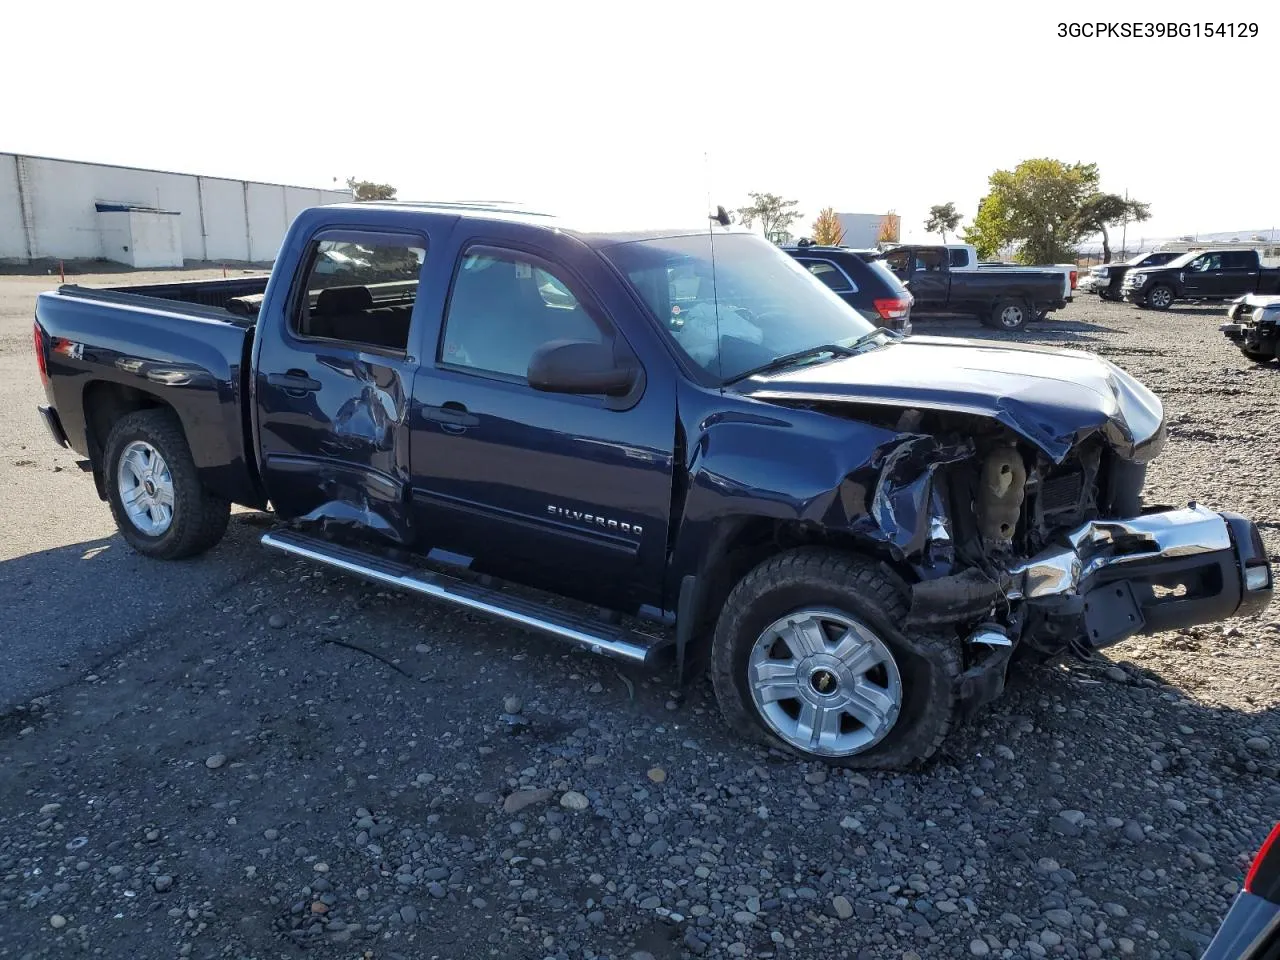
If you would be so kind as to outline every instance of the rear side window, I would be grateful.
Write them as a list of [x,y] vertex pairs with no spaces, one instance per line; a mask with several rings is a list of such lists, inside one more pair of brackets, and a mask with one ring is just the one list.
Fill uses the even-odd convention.
[[1222,269],[1229,270],[1247,270],[1252,268],[1257,264],[1252,251],[1233,251],[1222,254]]
[[882,260],[874,260],[866,265],[891,289],[895,295],[902,296],[906,294],[906,288],[888,265]]
[[857,286],[843,271],[830,261],[822,260],[801,260],[807,269],[833,291],[839,293],[850,293],[857,292]]
[[510,378],[526,379],[532,354],[547,341],[565,339],[602,343],[607,340],[600,326],[588,314],[558,267],[525,254],[494,248],[471,247],[463,254],[454,279],[438,359],[443,363]]
[[289,326],[296,336],[399,351],[407,351],[410,322],[426,252],[423,240],[375,235],[345,234],[339,239],[323,239],[313,244],[308,260],[304,287],[294,304]]
[[960,267],[967,267],[969,264],[969,257],[967,249],[957,249],[953,248],[948,251],[949,255],[949,266],[953,268]]

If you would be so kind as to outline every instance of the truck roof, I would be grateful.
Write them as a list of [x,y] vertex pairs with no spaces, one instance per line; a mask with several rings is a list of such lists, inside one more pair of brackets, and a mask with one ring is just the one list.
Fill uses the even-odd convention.
[[[711,219],[669,226],[624,226],[620,220],[603,218],[599,223],[577,218],[563,218],[556,214],[523,209],[514,204],[419,201],[355,201],[311,208],[310,215],[322,220],[336,212],[342,212],[341,220],[358,218],[367,224],[410,224],[423,216],[457,217],[478,222],[515,223],[569,234],[596,248],[640,240],[705,234],[711,231]],[[755,233],[740,226],[716,227],[716,235]]]

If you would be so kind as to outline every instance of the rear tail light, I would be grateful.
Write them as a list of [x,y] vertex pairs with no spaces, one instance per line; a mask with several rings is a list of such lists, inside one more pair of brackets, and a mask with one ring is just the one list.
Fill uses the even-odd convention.
[[1280,823],[1277,823],[1261,847],[1245,879],[1244,889],[1249,893],[1280,905]]
[[47,387],[50,382],[45,351],[43,332],[38,322],[33,322],[33,331],[34,347],[40,378],[43,386]]
[[900,319],[907,316],[913,300],[903,298],[874,299],[874,307],[882,320]]
[[1072,270],[1070,273],[1070,288],[1074,291],[1077,287],[1078,275],[1078,271]]

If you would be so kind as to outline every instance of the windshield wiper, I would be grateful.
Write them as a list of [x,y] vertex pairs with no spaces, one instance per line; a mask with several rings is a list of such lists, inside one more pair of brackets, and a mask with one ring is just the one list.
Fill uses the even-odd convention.
[[725,385],[730,385],[758,374],[774,371],[823,354],[831,354],[833,358],[853,356],[856,352],[855,347],[877,332],[873,331],[859,338],[853,345],[828,344],[811,347],[804,350],[776,357],[763,364],[726,379]]

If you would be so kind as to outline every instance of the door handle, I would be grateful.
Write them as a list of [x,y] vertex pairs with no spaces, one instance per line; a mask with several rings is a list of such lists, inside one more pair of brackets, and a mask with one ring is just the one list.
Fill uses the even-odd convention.
[[303,393],[320,391],[322,385],[320,381],[310,378],[305,371],[295,369],[283,374],[268,374],[267,381],[269,385],[283,389],[292,394],[299,395]]
[[447,425],[459,427],[475,426],[479,424],[479,419],[476,415],[469,413],[464,405],[457,402],[451,401],[438,406],[424,406],[422,415],[425,419],[435,421]]

